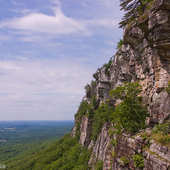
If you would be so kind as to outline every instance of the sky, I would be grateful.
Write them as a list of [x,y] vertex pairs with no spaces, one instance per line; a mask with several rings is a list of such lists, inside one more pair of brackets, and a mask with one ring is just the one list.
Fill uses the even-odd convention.
[[93,80],[92,76],[94,72],[111,58],[116,52],[117,41],[123,37],[123,30],[118,28],[118,24],[121,20],[123,14],[119,9],[119,0],[4,0],[0,0],[0,120],[73,120],[81,100],[85,95],[84,86]]

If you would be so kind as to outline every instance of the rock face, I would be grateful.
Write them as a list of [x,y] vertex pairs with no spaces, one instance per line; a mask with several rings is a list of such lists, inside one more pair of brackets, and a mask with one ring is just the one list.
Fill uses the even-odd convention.
[[[95,83],[91,84],[91,90],[86,93],[86,99],[90,104],[92,95],[96,95],[98,103],[99,104],[106,102],[109,96],[109,91],[116,88],[118,86],[122,86],[124,81],[133,82],[139,81],[143,88],[142,95],[145,103],[148,107],[150,114],[148,121],[148,123],[161,123],[168,119],[170,114],[170,94],[167,93],[165,89],[167,87],[170,80],[170,0],[155,0],[155,1],[151,8],[145,12],[143,17],[135,24],[131,27],[124,28],[123,45],[116,54],[109,70],[102,68],[92,75],[96,79]],[[93,170],[93,160],[101,159],[104,163],[103,170],[137,170],[134,164],[134,161],[132,155],[141,154],[144,158],[144,170],[166,170],[170,169],[170,152],[169,148],[158,144],[154,141],[150,141],[150,148],[147,148],[149,142],[148,139],[143,139],[140,134],[130,137],[124,134],[118,137],[118,139],[116,147],[111,144],[111,140],[113,140],[117,137],[115,135],[109,136],[109,123],[105,123],[95,143],[89,139],[92,132],[92,125],[90,119],[84,116],[81,123],[80,129],[81,133],[79,142],[83,145],[87,145],[89,149],[93,147],[92,155],[89,161],[89,165],[91,165]],[[76,123],[71,135],[71,137],[75,136]],[[121,101],[109,101],[113,105]],[[122,161],[124,157],[127,159],[128,163]]]
[[162,123],[166,119],[167,119],[170,113],[170,96],[165,92],[165,88],[170,80],[170,16],[170,10],[169,12],[170,4],[167,0],[157,0],[153,5],[147,16],[144,20],[140,20],[135,26],[128,28],[128,27],[124,29],[124,44],[120,50],[118,51],[112,64],[111,71],[111,79],[113,83],[113,87],[120,86],[126,81],[133,82],[138,80],[143,87],[143,95],[145,103],[149,105],[148,107],[150,111],[150,122],[157,123]]
[[91,125],[92,127],[91,123],[92,124],[89,117],[83,116],[82,118],[82,122],[80,126],[80,129],[81,133],[79,143],[83,144],[81,145],[84,146],[88,146],[90,142],[90,137],[92,132]]
[[93,144],[93,154],[90,160],[89,159],[89,164],[92,164],[93,159],[96,158],[97,158],[104,161],[106,159],[106,155],[105,153],[107,150],[107,148],[109,145],[110,140],[108,130],[108,125],[109,127],[108,123],[105,123],[102,129],[100,134],[99,135],[97,140],[95,144]]

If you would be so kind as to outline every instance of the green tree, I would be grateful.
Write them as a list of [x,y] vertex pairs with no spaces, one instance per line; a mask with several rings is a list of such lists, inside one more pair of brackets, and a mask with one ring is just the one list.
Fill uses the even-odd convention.
[[95,112],[93,119],[92,130],[93,131],[92,136],[92,140],[96,141],[97,137],[100,132],[102,127],[105,122],[109,122],[111,116],[113,111],[113,108],[111,107],[109,107],[108,103],[102,103]]
[[108,63],[103,64],[103,67],[102,65],[101,69],[105,67],[108,69],[110,68],[113,60],[111,57],[108,62]]
[[149,2],[153,2],[155,0],[120,0],[120,5],[121,9],[119,10],[124,10],[125,12],[124,16],[123,16],[122,20],[119,24],[120,29],[122,27],[123,27],[129,23],[133,21],[138,18],[142,13],[143,15],[144,9],[145,11],[146,6]]
[[123,40],[121,38],[117,44],[116,50],[117,49],[118,50],[122,47],[123,43]]
[[147,107],[143,105],[142,98],[143,97],[139,94],[142,92],[142,86],[137,82],[135,83],[130,83],[128,84],[124,83],[124,86],[120,87],[116,87],[116,89],[110,91],[110,95],[122,100],[122,101],[116,108],[113,114],[113,123],[115,123],[116,128],[118,131],[119,132],[122,130],[130,132],[138,131],[137,130],[144,127],[145,125],[145,120],[148,115]]
[[98,108],[97,101],[95,93],[91,98],[91,105],[94,110],[96,110]]
[[83,100],[80,102],[80,105],[76,114],[75,113],[75,118],[79,119],[83,118],[81,117],[86,114],[87,105],[88,105],[87,101]]

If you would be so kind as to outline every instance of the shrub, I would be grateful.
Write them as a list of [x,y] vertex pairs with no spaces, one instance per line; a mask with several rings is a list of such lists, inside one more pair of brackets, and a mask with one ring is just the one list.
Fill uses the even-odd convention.
[[78,120],[80,121],[77,121],[77,124],[75,133],[75,137],[78,141],[80,138],[81,133],[80,128],[82,120]]
[[133,155],[133,158],[135,167],[140,168],[144,167],[144,156],[143,158],[142,154],[136,154],[138,155]]
[[96,110],[98,108],[97,101],[95,93],[91,98],[91,104],[92,108]]
[[108,63],[103,64],[102,68],[101,69],[105,67],[108,69],[110,68],[113,60],[112,59],[111,57],[108,62]]
[[88,117],[93,117],[94,114],[92,106],[89,104],[87,104],[86,111],[85,115]]
[[110,142],[110,144],[112,144],[114,146],[118,145],[117,144],[117,137],[116,139],[112,139]]
[[114,112],[112,117],[113,121],[112,122],[114,123],[118,133],[119,132],[122,130],[130,132],[134,132],[141,128],[145,127],[145,120],[147,116],[149,116],[147,109],[147,107],[143,105],[142,99],[142,95],[141,97],[140,94],[142,90],[142,86],[137,82],[138,83],[128,83],[130,84],[124,83],[124,86],[120,87],[116,87],[116,89],[109,92],[110,96],[114,96],[117,98],[122,100],[122,101],[116,108]]
[[165,123],[159,124],[154,127],[156,128],[155,132],[161,132],[165,135],[170,133],[170,121],[165,121]]
[[91,92],[91,85],[87,84],[84,88],[86,90],[86,94],[88,92]]
[[122,163],[126,164],[124,165],[129,164],[129,162],[127,158],[125,157],[121,157],[120,160],[124,162]]
[[164,145],[168,145],[169,148],[170,146],[170,134],[169,136],[170,130],[170,121],[165,121],[164,123],[155,125],[155,127],[152,131],[152,138],[156,141]]
[[121,38],[117,44],[116,50],[117,49],[118,50],[122,47],[123,43],[123,40]]
[[86,112],[86,111],[88,103],[84,100],[82,100],[78,109],[77,113],[75,115],[76,120],[77,119],[81,119],[84,114],[85,116]]
[[144,140],[148,137],[148,133],[146,132],[141,135],[143,140]]
[[96,164],[94,168],[96,170],[103,170],[103,161],[101,160],[97,160]]
[[97,137],[100,132],[102,127],[105,122],[109,122],[111,116],[113,111],[113,108],[111,107],[109,107],[108,103],[102,103],[95,112],[93,119],[92,130],[92,140],[96,141]]

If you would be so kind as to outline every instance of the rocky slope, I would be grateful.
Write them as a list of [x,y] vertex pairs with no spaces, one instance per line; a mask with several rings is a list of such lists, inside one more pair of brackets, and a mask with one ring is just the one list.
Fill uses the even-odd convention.
[[[170,94],[167,93],[165,89],[167,87],[170,80],[170,0],[156,0],[150,9],[147,10],[140,18],[138,22],[124,28],[123,45],[116,54],[109,70],[105,67],[97,71],[93,76],[97,82],[91,85],[91,90],[86,92],[86,99],[88,103],[91,103],[91,97],[95,94],[97,98],[98,104],[106,102],[109,97],[109,91],[116,88],[118,86],[122,86],[124,81],[133,82],[139,81],[143,88],[142,94],[144,101],[148,108],[150,115],[147,121],[148,125],[151,125],[155,123],[162,123],[169,118],[170,112]],[[147,138],[142,137],[143,131],[133,136],[122,134],[117,138],[116,134],[110,135],[108,131],[111,123],[105,123],[95,143],[90,138],[92,131],[92,123],[89,117],[83,116],[81,122],[80,129],[81,133],[79,141],[82,145],[86,145],[89,149],[93,148],[92,154],[88,164],[93,167],[95,160],[100,159],[104,161],[103,170],[119,170],[137,169],[134,164],[133,155],[140,154],[144,157],[144,170],[165,170],[170,169],[170,149],[167,147],[159,144],[153,140],[149,142]],[[116,105],[121,101],[110,99],[110,105]],[[75,125],[70,137],[74,137],[78,120],[76,120]],[[116,147],[110,141],[118,139]],[[148,135],[151,133],[150,128],[145,130]],[[123,158],[127,158],[128,164]]]

